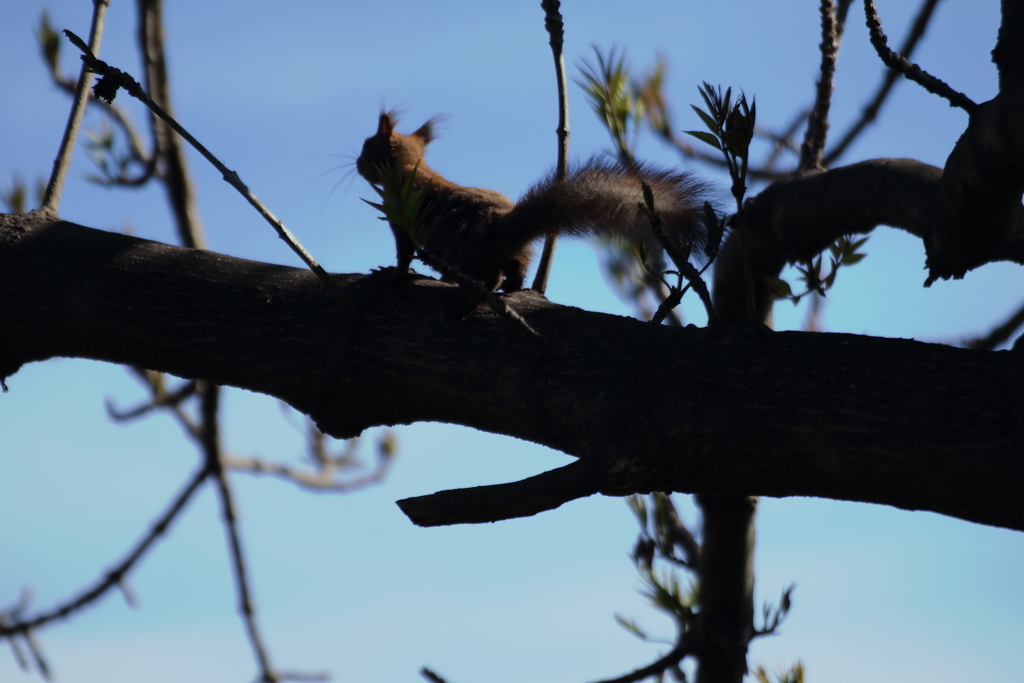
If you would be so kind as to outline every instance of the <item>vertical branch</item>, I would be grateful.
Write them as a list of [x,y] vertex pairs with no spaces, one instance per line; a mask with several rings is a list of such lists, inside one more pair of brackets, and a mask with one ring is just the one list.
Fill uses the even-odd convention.
[[700,607],[696,631],[703,635],[698,648],[699,664],[695,683],[741,683],[747,671],[746,656],[750,640],[755,636],[753,599],[754,575],[755,522],[758,497],[697,495],[696,499],[704,519],[699,570],[700,582]]
[[[151,123],[154,139],[154,154],[176,223],[181,243],[189,248],[204,248],[205,242],[196,204],[193,184],[180,138],[163,119],[151,112]],[[164,36],[162,12],[162,0],[138,0],[138,40],[143,59],[145,84],[150,99],[173,117],[164,45]]]
[[[154,152],[182,244],[191,248],[204,248],[205,240],[196,204],[194,188],[181,139],[169,121],[173,111],[167,69],[162,8],[162,0],[138,0],[138,39],[143,58],[146,87],[149,97],[167,116],[159,116],[156,110],[150,109],[154,143]],[[272,667],[258,625],[238,523],[236,507],[225,467],[225,458],[220,444],[219,386],[208,382],[197,382],[200,404],[200,420],[197,432],[209,475],[215,482],[230,547],[240,611],[260,673],[260,680],[266,683],[277,683],[282,678]]]
[[248,572],[242,548],[234,499],[224,466],[220,443],[219,424],[219,400],[220,386],[207,382],[200,382],[201,418],[201,443],[209,474],[215,483],[220,500],[223,520],[228,536],[239,602],[239,610],[243,618],[252,648],[260,669],[260,680],[266,683],[277,683],[280,679],[270,665],[269,658],[256,622],[255,609],[250,590]]
[[[87,64],[83,62],[75,92],[72,107],[56,159],[42,201],[42,208],[56,213],[59,203],[61,194],[73,153],[74,144],[89,97],[89,89],[92,79],[92,74],[87,68]],[[109,0],[93,0],[94,7],[88,45],[94,55],[98,53],[101,44],[105,15]]]
[[802,147],[798,171],[816,170],[822,168],[822,157],[829,125],[828,119],[838,47],[838,24],[836,20],[836,7],[833,0],[821,0],[820,8],[822,32],[820,73],[814,107],[808,118],[808,126]]
[[[559,105],[558,144],[558,157],[556,173],[556,181],[563,181],[567,173],[568,140],[569,136],[567,83],[566,79],[563,52],[564,29],[559,0],[542,0],[541,5],[545,12],[545,27],[549,35],[549,41],[555,64]],[[541,294],[545,293],[557,237],[554,233],[546,236],[537,272],[531,288]]]

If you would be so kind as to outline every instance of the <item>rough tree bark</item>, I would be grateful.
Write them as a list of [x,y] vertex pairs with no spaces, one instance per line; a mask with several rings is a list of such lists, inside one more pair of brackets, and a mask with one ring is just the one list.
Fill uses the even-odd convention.
[[981,352],[910,341],[841,334],[774,333],[745,323],[716,329],[675,329],[556,305],[526,291],[510,299],[545,339],[539,342],[502,318],[479,312],[458,323],[448,315],[458,290],[424,278],[405,288],[375,276],[337,276],[353,304],[346,310],[307,271],[260,263],[83,228],[41,214],[5,217],[0,226],[0,377],[10,377],[22,364],[64,355],[137,365],[274,395],[314,417],[326,433],[347,438],[371,426],[427,421],[450,422],[533,441],[580,458],[576,463],[519,483],[448,492],[402,502],[417,524],[477,522],[531,514],[595,492],[618,495],[655,490],[737,495],[816,496],[929,510],[987,524],[1024,530],[1024,510],[1017,498],[1024,480],[1024,393],[1024,357],[1019,351]]

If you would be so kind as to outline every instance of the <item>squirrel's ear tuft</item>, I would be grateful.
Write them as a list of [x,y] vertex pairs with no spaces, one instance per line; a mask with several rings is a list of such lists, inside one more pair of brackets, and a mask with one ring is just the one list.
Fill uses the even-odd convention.
[[396,121],[395,116],[393,111],[385,111],[380,114],[377,135],[390,136],[393,132]]
[[431,142],[436,137],[435,130],[436,120],[433,118],[423,124],[420,128],[415,131],[412,135],[420,138],[425,145]]

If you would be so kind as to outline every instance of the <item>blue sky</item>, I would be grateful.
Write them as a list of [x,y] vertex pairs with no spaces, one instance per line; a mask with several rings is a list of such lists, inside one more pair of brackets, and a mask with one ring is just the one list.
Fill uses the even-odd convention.
[[[280,482],[237,476],[235,480],[260,615],[275,663],[283,669],[330,670],[338,681],[412,681],[426,664],[453,681],[582,681],[617,675],[652,660],[661,649],[637,642],[612,621],[614,612],[633,617],[652,632],[670,634],[669,626],[645,606],[627,556],[636,531],[623,501],[598,496],[528,519],[471,527],[418,530],[402,516],[393,501],[442,489],[514,480],[566,463],[567,456],[525,442],[444,424],[399,426],[400,455],[386,484],[349,496],[309,495]],[[455,181],[520,194],[554,162],[557,118],[551,61],[539,3],[281,3],[168,1],[168,55],[178,117],[265,200],[327,269],[363,273],[394,260],[391,236],[360,198],[372,196],[350,164],[382,105],[402,107],[406,130],[441,112],[448,119],[430,153],[430,165]],[[763,499],[759,513],[757,571],[758,602],[795,581],[794,608],[779,637],[754,642],[750,660],[772,668],[801,658],[812,681],[1009,680],[1020,676],[1017,652],[1024,636],[1023,536],[935,515],[813,499]],[[13,603],[27,582],[39,609],[53,604],[98,576],[136,540],[196,466],[197,456],[170,418],[154,417],[126,428],[109,422],[103,400],[130,406],[144,394],[124,369],[92,362],[62,359],[23,368],[0,399],[0,602]],[[236,609],[224,538],[212,492],[205,490],[130,580],[141,605],[131,611],[118,596],[40,635],[60,681],[249,681],[255,672]],[[743,90],[757,99],[759,124],[779,128],[811,101],[818,60],[818,13],[813,2],[665,2],[564,2],[567,62],[574,66],[596,46],[621,45],[638,68],[663,53],[670,66],[667,88],[680,130],[700,126],[688,109],[702,80]],[[1024,281],[1020,268],[999,263],[924,290],[923,246],[904,234],[881,228],[868,242],[865,262],[841,274],[825,308],[825,329],[946,343],[986,330],[1021,304]],[[0,183],[47,174],[66,118],[68,102],[47,80],[31,36],[44,6],[55,26],[87,35],[91,2],[9,3],[0,11],[0,51],[7,66],[8,96],[0,98]],[[998,25],[996,4],[944,3],[915,60],[979,102],[996,94],[996,73],[988,58]],[[842,161],[909,156],[940,166],[966,123],[965,115],[904,82],[874,126]],[[60,211],[70,221],[160,240],[174,239],[158,190],[109,192],[85,182],[90,162],[79,148]],[[209,167],[192,158],[211,249],[257,260],[299,265],[276,236]],[[227,450],[297,461],[302,441],[271,399],[234,389],[225,398]],[[630,310],[608,291],[589,244],[562,242],[548,294],[556,302],[621,314]],[[855,8],[840,54],[831,130],[844,131],[882,75]],[[137,74],[132,5],[113,2],[100,57]],[[582,158],[606,150],[609,141],[574,84],[571,93],[571,153]],[[914,3],[881,2],[879,9],[893,44],[903,37]],[[680,161],[651,138],[639,139],[639,156],[664,164]],[[779,329],[798,328],[806,311],[782,303],[776,311]],[[0,681],[27,681],[6,651],[0,651]],[[702,322],[698,304],[684,302],[689,319]],[[724,186],[718,171],[686,164]],[[78,64],[65,48],[65,70]]]

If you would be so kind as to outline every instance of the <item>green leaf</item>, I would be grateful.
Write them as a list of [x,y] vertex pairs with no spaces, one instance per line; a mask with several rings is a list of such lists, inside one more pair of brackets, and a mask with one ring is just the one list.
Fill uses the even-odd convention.
[[628,620],[615,613],[614,618],[621,627],[635,635],[638,638],[646,641],[648,638],[645,632],[638,627],[636,623],[632,619]]
[[793,292],[791,287],[788,282],[780,278],[765,278],[765,283],[769,290],[776,296],[781,299],[793,298]]
[[[852,251],[856,251],[868,241],[869,237],[870,236],[866,236],[849,244],[849,249]],[[849,240],[848,236],[846,239]]]
[[712,146],[717,150],[721,150],[719,140],[713,135],[709,133],[701,131],[684,131],[684,133],[692,136]]
[[717,136],[721,135],[721,128],[717,121],[702,110],[694,105],[691,105],[691,107],[701,119],[709,130]]
[[698,88],[709,110],[717,116],[720,112],[721,108],[720,100],[716,93],[714,87],[705,81],[703,84],[703,88]]

